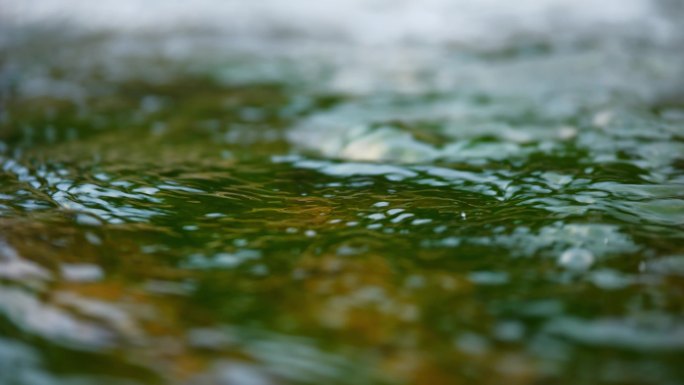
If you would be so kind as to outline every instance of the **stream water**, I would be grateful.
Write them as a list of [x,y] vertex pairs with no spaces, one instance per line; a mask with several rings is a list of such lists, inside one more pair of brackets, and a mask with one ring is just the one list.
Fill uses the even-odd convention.
[[[150,32],[129,6],[110,14],[119,31],[94,31],[88,16],[107,18],[86,7],[81,27],[30,19],[29,5],[14,4],[11,25],[4,25],[0,68],[0,384],[622,384],[680,384],[684,377],[684,116],[681,49],[666,22],[630,3],[608,2],[606,15],[619,15],[626,24],[606,28],[600,12],[580,12],[550,32],[529,1],[519,6],[530,30],[502,27],[505,32],[474,37],[502,15],[492,11],[479,21],[461,15],[460,40],[450,41],[449,22],[403,5],[386,16],[387,26],[377,31],[367,18],[348,25],[329,18],[287,29],[286,19],[312,22],[311,14],[286,11],[269,2],[255,10],[227,1],[243,23],[225,27],[210,11],[200,16],[202,28]],[[663,27],[649,39],[631,30],[636,13],[639,25]],[[275,6],[270,29],[248,23]],[[337,9],[347,17],[366,15],[354,1]],[[171,24],[188,10],[177,4],[164,20]]]

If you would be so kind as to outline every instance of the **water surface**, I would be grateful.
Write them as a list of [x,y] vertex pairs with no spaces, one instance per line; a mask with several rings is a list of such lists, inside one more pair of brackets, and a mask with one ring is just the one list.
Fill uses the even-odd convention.
[[301,45],[297,40],[233,41],[200,32],[181,36],[93,35],[48,28],[16,29],[3,47],[0,129],[0,384],[392,384],[679,384],[684,376],[680,363],[684,347],[684,116],[676,82],[681,70],[680,54],[666,43],[620,38],[537,41],[529,36],[487,48],[411,45],[368,47],[346,43]]

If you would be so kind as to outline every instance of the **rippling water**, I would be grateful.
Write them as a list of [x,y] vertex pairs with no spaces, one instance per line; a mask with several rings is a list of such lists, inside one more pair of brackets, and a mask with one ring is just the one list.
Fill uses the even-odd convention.
[[267,38],[241,40],[200,32],[182,35],[96,35],[61,27],[9,27],[0,66],[0,384],[547,384],[679,384],[684,376],[680,362],[684,348],[684,102],[679,85],[682,63],[677,41],[641,40],[629,34],[547,39],[545,33],[521,36],[482,48],[446,44],[365,46],[347,42]]

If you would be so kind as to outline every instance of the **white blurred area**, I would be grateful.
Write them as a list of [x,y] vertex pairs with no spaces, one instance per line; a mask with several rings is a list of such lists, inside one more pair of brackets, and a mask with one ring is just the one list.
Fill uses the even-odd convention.
[[173,0],[0,0],[0,24],[10,28],[60,23],[81,31],[95,32],[106,31],[120,33],[159,33],[163,34],[197,32],[219,33],[233,37],[257,39],[296,39],[343,42],[366,45],[424,44],[487,45],[504,43],[511,38],[534,37],[554,41],[616,36],[666,42],[679,32],[676,20],[668,21],[660,6],[668,0],[437,0],[331,0],[325,1],[303,0],[197,0],[193,1]]

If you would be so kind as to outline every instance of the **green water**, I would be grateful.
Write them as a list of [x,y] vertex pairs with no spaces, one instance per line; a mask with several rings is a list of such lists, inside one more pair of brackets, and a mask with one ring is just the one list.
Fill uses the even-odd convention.
[[656,91],[673,80],[677,65],[669,51],[644,47],[579,46],[557,51],[440,52],[418,64],[406,74],[379,66],[370,78],[361,76],[366,65],[364,53],[346,60],[315,55],[201,51],[193,57],[173,60],[137,51],[116,57],[116,41],[77,41],[60,53],[25,44],[6,55],[0,137],[0,384],[678,384],[683,380],[684,322],[684,124],[681,99],[658,99]]

